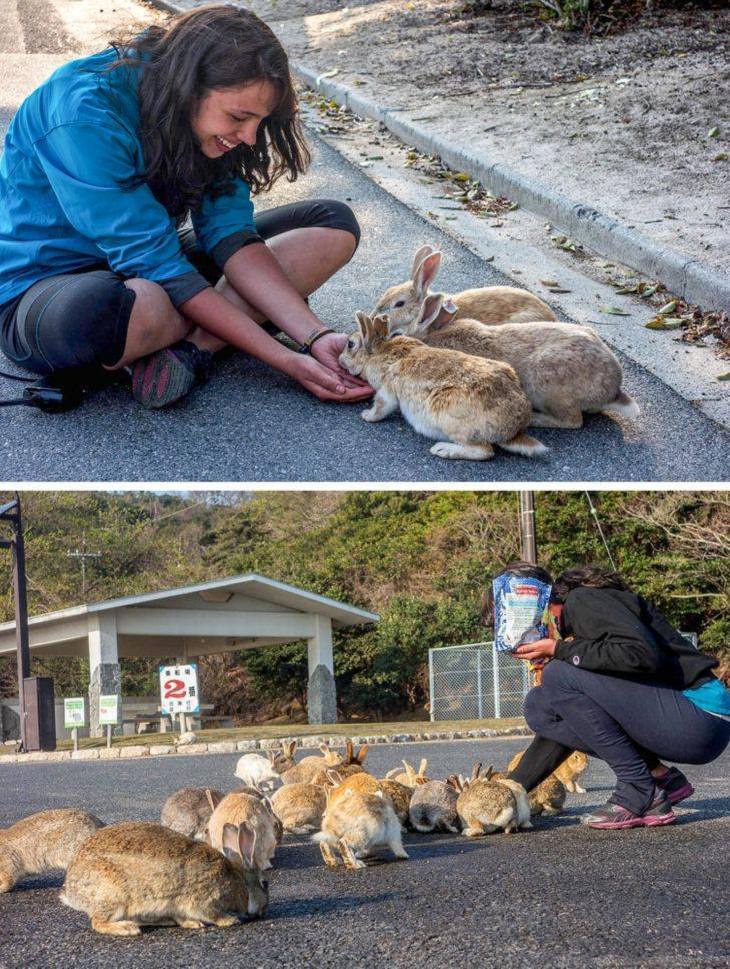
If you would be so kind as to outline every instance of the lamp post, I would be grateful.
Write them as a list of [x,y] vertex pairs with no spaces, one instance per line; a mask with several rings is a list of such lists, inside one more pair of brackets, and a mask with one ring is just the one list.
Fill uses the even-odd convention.
[[520,491],[520,524],[521,546],[521,559],[532,564],[537,564],[535,516],[534,493],[529,491]]
[[24,691],[24,683],[30,672],[25,561],[20,500],[17,492],[15,498],[0,507],[0,521],[7,521],[11,523],[13,533],[11,540],[0,540],[0,547],[12,549],[13,588],[17,650],[17,672],[19,692],[19,704],[21,751],[27,750],[27,721]]

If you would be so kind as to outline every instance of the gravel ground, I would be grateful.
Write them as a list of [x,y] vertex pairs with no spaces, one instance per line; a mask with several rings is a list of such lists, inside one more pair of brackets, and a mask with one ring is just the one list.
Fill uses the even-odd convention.
[[[587,807],[602,803],[610,792],[612,774],[595,760],[582,780],[589,793],[570,797],[565,816],[536,821],[536,831],[470,841],[453,835],[406,836],[410,860],[350,872],[325,869],[316,848],[305,839],[287,836],[277,855],[271,886],[271,904],[267,919],[227,930],[149,929],[138,939],[114,939],[93,934],[84,915],[64,908],[57,899],[61,876],[31,879],[0,900],[3,969],[68,965],[93,967],[113,961],[114,967],[218,966],[227,961],[236,965],[317,967],[442,965],[600,967],[727,966],[730,956],[726,925],[727,869],[721,854],[730,834],[730,753],[711,765],[688,769],[697,794],[678,808],[679,822],[663,829],[598,832],[582,828],[577,820]],[[111,822],[127,818],[155,820],[166,796],[180,786],[210,784],[226,790],[232,786],[235,754],[163,760],[3,767],[0,823],[8,824],[33,811],[53,806],[82,805]],[[413,762],[426,755],[432,776],[467,770],[475,759],[500,766],[525,745],[523,740],[500,740],[376,746],[368,756],[369,767],[379,774],[406,758]]]

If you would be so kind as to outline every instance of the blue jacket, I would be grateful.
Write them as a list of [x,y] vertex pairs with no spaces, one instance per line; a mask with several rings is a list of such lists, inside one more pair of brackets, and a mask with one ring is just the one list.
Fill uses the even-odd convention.
[[[145,183],[131,190],[118,184],[145,171],[143,152],[138,134],[139,116],[137,89],[138,68],[129,66],[100,74],[117,56],[113,48],[63,65],[22,103],[9,127],[0,164],[0,306],[18,296],[38,280],[102,262],[125,278],[146,278],[163,286],[176,307],[210,285],[182,254],[175,223]],[[233,195],[205,199],[192,218],[199,245],[221,265],[241,246],[257,238],[248,186],[241,178]]]

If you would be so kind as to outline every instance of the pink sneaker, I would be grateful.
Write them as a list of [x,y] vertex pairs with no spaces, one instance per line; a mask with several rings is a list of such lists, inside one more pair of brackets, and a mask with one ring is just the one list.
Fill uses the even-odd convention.
[[590,814],[583,817],[582,823],[591,828],[613,830],[643,826],[651,827],[669,824],[677,820],[677,816],[673,813],[671,805],[666,795],[662,790],[658,790],[656,796],[648,810],[642,815],[637,815],[621,805],[610,802]]

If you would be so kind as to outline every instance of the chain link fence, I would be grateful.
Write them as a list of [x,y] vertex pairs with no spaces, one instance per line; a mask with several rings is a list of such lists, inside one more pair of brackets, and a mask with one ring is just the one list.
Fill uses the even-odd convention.
[[512,717],[521,717],[524,698],[531,686],[528,665],[506,653],[494,650],[492,642],[429,649],[430,721]]

